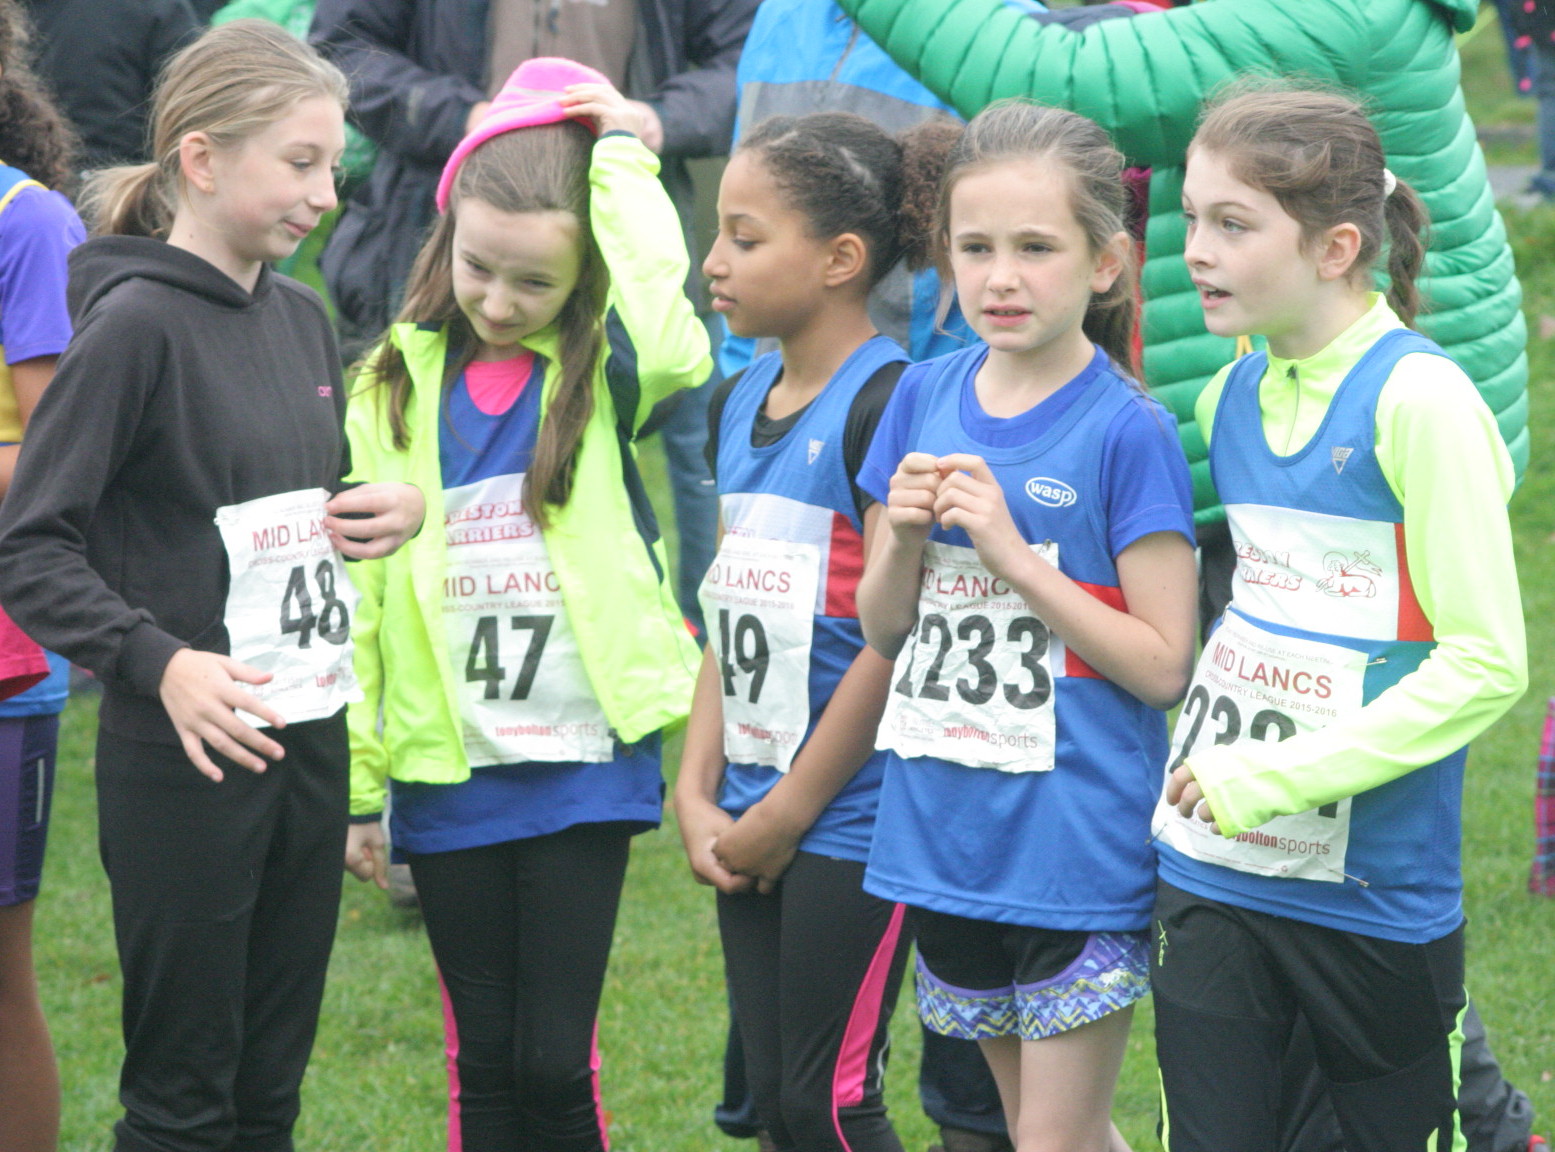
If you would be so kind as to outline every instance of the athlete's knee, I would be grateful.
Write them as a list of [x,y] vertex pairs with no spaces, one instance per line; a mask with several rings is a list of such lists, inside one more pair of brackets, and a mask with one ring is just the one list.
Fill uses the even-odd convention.
[[537,1114],[559,1116],[593,1109],[596,1099],[594,1071],[586,1055],[579,1059],[567,1059],[563,1053],[545,1050],[520,1054],[517,1065],[517,1090],[526,1110]]

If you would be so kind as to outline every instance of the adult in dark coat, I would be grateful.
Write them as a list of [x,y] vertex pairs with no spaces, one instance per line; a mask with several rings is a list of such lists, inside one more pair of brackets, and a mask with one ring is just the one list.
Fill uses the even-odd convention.
[[89,170],[115,164],[148,160],[146,123],[154,81],[164,61],[201,29],[201,22],[188,0],[23,0],[38,35],[37,71],[48,83],[60,107],[82,138],[80,165]]
[[[310,38],[351,80],[352,119],[381,147],[373,176],[353,194],[321,260],[347,348],[375,338],[392,318],[405,278],[433,214],[433,192],[445,160],[462,137],[472,108],[487,98],[489,1],[481,0],[319,0]],[[663,128],[661,177],[685,218],[692,197],[686,159],[725,154],[731,139],[735,108],[735,67],[758,0],[638,0],[636,37],[627,68],[625,94],[652,106]]]

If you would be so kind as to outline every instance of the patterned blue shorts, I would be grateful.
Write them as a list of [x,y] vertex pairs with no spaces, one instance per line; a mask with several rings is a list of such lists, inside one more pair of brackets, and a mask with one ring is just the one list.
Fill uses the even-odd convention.
[[[1145,932],[1103,932],[1090,934],[1076,958],[1056,974],[1027,983],[1015,982],[999,988],[971,989],[955,986],[936,977],[920,953],[918,958],[916,987],[920,1018],[931,1031],[953,1038],[978,1039],[1012,1035],[1028,1040],[1042,1039],[1088,1024],[1134,1003],[1149,992],[1149,934]],[[1017,932],[1042,933],[1042,929],[1013,929]]]

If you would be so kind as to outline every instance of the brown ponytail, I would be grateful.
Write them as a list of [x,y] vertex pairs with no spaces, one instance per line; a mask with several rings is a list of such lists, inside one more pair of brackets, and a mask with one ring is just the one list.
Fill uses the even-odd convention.
[[1387,296],[1389,304],[1406,326],[1413,327],[1415,319],[1423,305],[1417,282],[1423,271],[1426,251],[1423,235],[1429,223],[1428,211],[1414,189],[1399,179],[1391,195],[1387,196],[1384,213],[1389,240],[1387,266],[1390,281]]

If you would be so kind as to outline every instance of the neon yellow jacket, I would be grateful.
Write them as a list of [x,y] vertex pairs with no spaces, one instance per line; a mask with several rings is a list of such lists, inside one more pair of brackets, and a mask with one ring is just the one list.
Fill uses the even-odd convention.
[[[594,381],[595,405],[577,456],[572,499],[553,514],[545,539],[588,678],[618,739],[632,742],[688,715],[698,655],[673,598],[662,541],[629,492],[625,458],[636,454],[617,425],[634,433],[656,402],[673,391],[704,382],[711,370],[706,333],[683,292],[688,265],[678,218],[656,177],[657,159],[632,136],[608,135],[595,144],[591,171],[593,231],[612,279],[610,302],[635,350],[637,401],[616,409],[624,389],[609,382],[605,363],[623,349],[607,350]],[[355,478],[414,483],[426,494],[425,529],[389,558],[349,566],[362,597],[353,627],[355,668],[366,698],[349,709],[352,758],[351,809],[354,816],[381,812],[387,779],[454,784],[470,776],[441,614],[445,550],[438,425],[447,344],[446,332],[431,325],[396,324],[387,336],[403,351],[413,384],[405,414],[411,440],[406,450],[395,450],[385,411],[388,391],[365,373],[354,385],[346,421]],[[559,381],[555,325],[522,342],[548,362],[541,398],[542,421]]]

